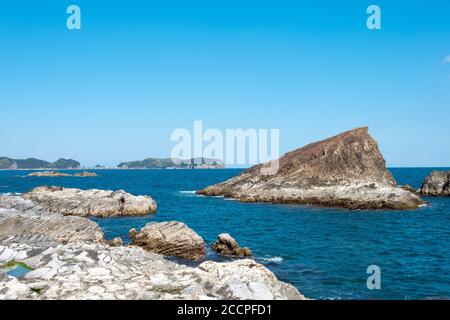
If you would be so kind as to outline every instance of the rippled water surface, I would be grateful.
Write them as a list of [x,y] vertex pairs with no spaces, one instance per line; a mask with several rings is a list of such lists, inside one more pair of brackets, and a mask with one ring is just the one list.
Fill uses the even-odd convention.
[[[128,230],[132,227],[140,228],[148,222],[175,220],[183,221],[202,236],[209,246],[221,232],[229,232],[242,245],[250,247],[259,262],[263,263],[281,279],[295,285],[307,297],[321,299],[415,299],[419,298],[450,299],[450,198],[426,198],[430,206],[411,211],[353,211],[302,206],[244,203],[221,198],[197,196],[193,191],[237,175],[242,170],[234,169],[221,170],[97,170],[99,177],[87,178],[65,177],[51,178],[25,177],[28,171],[0,171],[0,193],[27,191],[33,187],[46,184],[81,188],[122,189],[134,194],[152,195],[158,203],[158,213],[152,216],[127,218],[95,219],[103,229],[107,238],[119,236],[126,240]],[[397,168],[390,169],[400,184],[409,184],[417,188],[423,179],[432,169]],[[381,268],[381,290],[367,290],[367,266],[375,264]],[[209,259],[221,259],[209,251]]]

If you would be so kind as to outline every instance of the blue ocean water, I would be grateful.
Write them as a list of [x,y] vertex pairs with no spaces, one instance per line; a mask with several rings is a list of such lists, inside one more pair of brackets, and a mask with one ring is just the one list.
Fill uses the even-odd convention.
[[[126,241],[128,230],[133,227],[140,228],[150,221],[161,221],[178,220],[184,222],[202,236],[209,246],[221,232],[229,232],[241,245],[250,247],[259,262],[263,263],[281,279],[294,284],[306,297],[318,299],[450,299],[450,198],[426,198],[430,206],[411,211],[354,211],[293,205],[281,205],[254,203],[242,203],[222,198],[197,196],[193,191],[215,183],[223,181],[240,173],[240,169],[218,170],[97,170],[99,177],[87,178],[66,177],[50,178],[26,177],[27,171],[0,171],[0,193],[23,192],[40,185],[56,185],[86,189],[93,188],[117,190],[122,189],[134,194],[151,195],[158,203],[158,214],[143,217],[96,219],[108,238],[119,236]],[[392,168],[391,171],[400,184],[409,184],[417,188],[430,171],[444,168]],[[368,265],[378,265],[381,269],[381,290],[371,290],[366,287]],[[209,251],[208,258],[218,260],[224,259]]]

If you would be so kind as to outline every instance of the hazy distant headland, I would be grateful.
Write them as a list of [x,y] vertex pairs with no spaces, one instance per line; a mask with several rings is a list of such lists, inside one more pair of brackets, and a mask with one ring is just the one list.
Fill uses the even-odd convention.
[[152,168],[163,169],[201,169],[220,168],[224,168],[224,165],[222,161],[216,159],[202,158],[194,158],[187,160],[176,159],[166,158],[148,158],[141,161],[122,162],[116,167],[123,169],[148,169]]
[[[122,162],[115,167],[104,167],[100,165],[96,165],[93,169],[177,169],[205,169],[224,168],[224,164],[221,160],[205,158],[194,158],[186,160],[166,158],[148,158],[143,160],[127,162]],[[22,159],[14,159],[6,157],[0,157],[0,170],[38,170],[42,169],[61,170],[67,170],[88,169],[84,167],[82,169],[79,161],[68,159],[61,158],[54,162],[50,162],[34,158]]]
[[4,157],[0,157],[0,169],[12,170],[19,169],[80,169],[80,164],[78,161],[71,159],[67,159],[61,158],[54,162],[50,162],[34,158],[22,159],[15,159]]

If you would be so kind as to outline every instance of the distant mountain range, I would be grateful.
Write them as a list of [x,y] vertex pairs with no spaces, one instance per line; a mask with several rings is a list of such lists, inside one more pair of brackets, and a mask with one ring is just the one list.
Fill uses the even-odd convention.
[[13,159],[5,157],[0,157],[0,169],[61,169],[79,169],[81,164],[77,161],[72,159],[65,159],[61,158],[54,162],[50,162],[38,159],[33,158],[23,159]]
[[126,169],[147,169],[153,168],[166,169],[170,168],[185,169],[200,169],[219,168],[223,168],[224,166],[222,161],[216,159],[202,158],[194,158],[187,160],[175,159],[176,161],[170,158],[148,158],[141,161],[122,162],[116,167]]

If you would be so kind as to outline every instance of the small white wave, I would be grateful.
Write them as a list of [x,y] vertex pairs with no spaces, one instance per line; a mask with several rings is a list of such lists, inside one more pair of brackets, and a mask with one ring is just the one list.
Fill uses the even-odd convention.
[[7,196],[19,196],[23,193],[13,192],[7,192],[5,193],[0,193],[0,195]]
[[283,262],[283,258],[278,256],[274,256],[276,257],[270,257],[260,258],[260,260],[262,260],[275,263],[281,263]]
[[196,191],[195,190],[192,190],[188,191],[178,191],[182,194],[195,194]]

